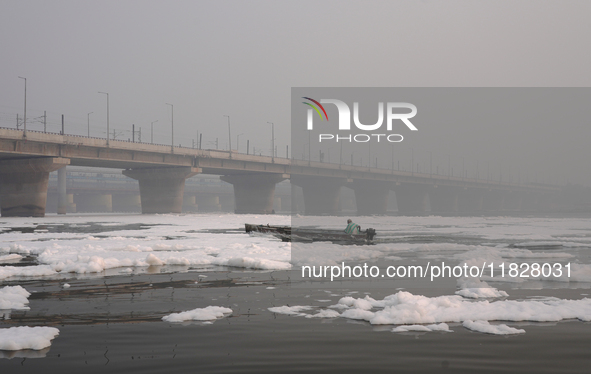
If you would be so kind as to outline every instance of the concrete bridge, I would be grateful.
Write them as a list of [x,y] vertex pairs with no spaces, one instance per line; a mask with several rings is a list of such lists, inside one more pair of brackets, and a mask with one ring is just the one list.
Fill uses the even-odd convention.
[[339,210],[340,187],[348,187],[354,190],[358,214],[382,214],[386,212],[388,195],[392,189],[395,193],[399,212],[408,213],[429,211],[440,212],[540,209],[548,208],[559,189],[551,186],[529,185],[417,173],[375,168],[242,154],[227,151],[205,150],[112,140],[107,144],[106,139],[28,131],[25,138],[23,131],[3,128],[0,132],[0,200],[2,216],[43,216],[45,212],[49,172],[58,170],[58,187],[60,199],[57,213],[66,213],[66,187],[64,167],[68,165],[122,169],[124,175],[139,182],[142,213],[178,213],[182,211],[185,180],[199,173],[218,175],[225,181],[233,185],[236,213],[272,213],[276,183],[289,179],[292,185],[301,187],[306,214],[336,214]]

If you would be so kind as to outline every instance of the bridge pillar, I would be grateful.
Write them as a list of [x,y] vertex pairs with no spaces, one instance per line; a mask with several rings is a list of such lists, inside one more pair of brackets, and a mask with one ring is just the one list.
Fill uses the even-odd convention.
[[198,212],[216,212],[221,211],[222,207],[221,208],[220,200],[218,195],[206,194],[198,194],[195,198],[195,202],[198,207]]
[[442,186],[434,185],[429,191],[429,197],[430,207],[432,212],[457,212],[459,209],[458,199],[459,191],[459,187],[446,186]]
[[66,185],[66,167],[58,169],[57,173],[58,175],[58,201],[57,214],[64,215],[67,213],[67,203],[66,198],[67,200]]
[[339,209],[339,202],[340,188],[346,183],[346,179],[326,177],[302,176],[292,176],[291,181],[294,184],[301,187],[304,199],[304,210],[306,215],[333,215],[338,213]]
[[196,202],[196,196],[193,194],[185,194],[183,198],[183,211],[190,212],[194,212],[198,211],[198,205]]
[[219,179],[233,185],[234,189],[235,203],[235,212],[240,214],[244,213],[267,214],[274,213],[274,201],[275,185],[290,176],[286,174],[243,174],[239,175],[225,175]]
[[394,189],[399,213],[408,213],[425,212],[429,210],[429,197],[428,190],[429,186],[417,184],[395,184]]
[[357,208],[357,215],[386,214],[388,206],[388,197],[392,183],[382,181],[360,180],[354,180],[352,187],[355,193],[355,197]]
[[45,214],[49,173],[59,169],[69,164],[69,159],[59,158],[33,158],[29,159],[23,159],[0,161],[0,195],[1,215],[4,217],[25,217],[29,216],[38,217],[43,217]]
[[192,167],[165,167],[161,168],[152,168],[130,169],[124,170],[122,174],[138,181],[140,192],[141,205],[143,214],[170,213],[182,213],[182,208],[185,183],[186,179],[195,175],[201,171],[201,169]]
[[458,205],[459,211],[464,212],[479,212],[483,210],[483,192],[477,189],[471,188],[465,188],[461,190],[458,196]]

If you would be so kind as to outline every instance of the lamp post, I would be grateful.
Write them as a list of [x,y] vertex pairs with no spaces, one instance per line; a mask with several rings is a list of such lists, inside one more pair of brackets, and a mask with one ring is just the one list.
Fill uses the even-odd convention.
[[23,137],[26,137],[27,128],[26,127],[26,121],[27,117],[26,115],[26,111],[27,93],[26,95],[27,89],[27,79],[24,77],[20,77],[20,76],[17,78],[23,79],[25,83],[24,96],[24,126]]
[[90,122],[89,117],[90,119],[90,114],[93,114],[93,112],[91,112],[87,114],[87,119],[88,133],[88,137],[90,137]]
[[151,144],[153,144],[153,124],[156,122],[158,122],[158,120],[154,121],[152,121],[151,124]]
[[174,153],[174,108],[173,104],[165,103],[166,105],[170,105],[171,107],[171,153]]
[[223,116],[228,118],[228,126],[229,144],[228,142],[229,148],[229,153],[231,159],[232,154],[231,137],[230,116],[228,115],[223,115]]
[[107,98],[107,128],[106,141],[106,145],[109,146],[109,94],[105,92],[100,92],[100,91],[97,93],[105,94]]
[[272,129],[271,144],[271,153],[272,157],[275,157],[275,150],[274,139],[275,141],[274,134],[274,123],[270,122],[267,122],[267,123],[272,125]]

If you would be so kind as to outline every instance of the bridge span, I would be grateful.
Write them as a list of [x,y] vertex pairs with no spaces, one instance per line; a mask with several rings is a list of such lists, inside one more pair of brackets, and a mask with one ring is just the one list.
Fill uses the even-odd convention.
[[306,214],[336,214],[339,210],[339,192],[342,186],[354,190],[358,214],[386,214],[388,195],[394,190],[399,212],[408,213],[429,211],[438,212],[547,209],[560,189],[552,186],[523,184],[376,168],[265,156],[249,155],[226,151],[198,149],[112,140],[107,144],[106,139],[30,131],[25,136],[21,130],[0,128],[0,202],[2,216],[43,216],[45,212],[49,172],[58,170],[58,187],[60,199],[57,213],[65,213],[66,197],[65,166],[70,165],[121,169],[124,175],[139,182],[142,213],[178,213],[182,211],[185,180],[199,173],[219,175],[222,180],[233,185],[236,213],[272,213],[276,184],[287,179],[294,185],[301,188]]

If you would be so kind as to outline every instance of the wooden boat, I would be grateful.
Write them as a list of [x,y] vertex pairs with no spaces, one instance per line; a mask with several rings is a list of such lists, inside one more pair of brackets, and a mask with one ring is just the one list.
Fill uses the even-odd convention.
[[283,241],[328,241],[354,243],[372,243],[377,232],[372,228],[353,234],[348,234],[341,230],[318,229],[306,228],[293,228],[289,226],[277,226],[265,225],[245,224],[245,231],[248,233],[254,232],[267,233],[271,234],[279,238]]

